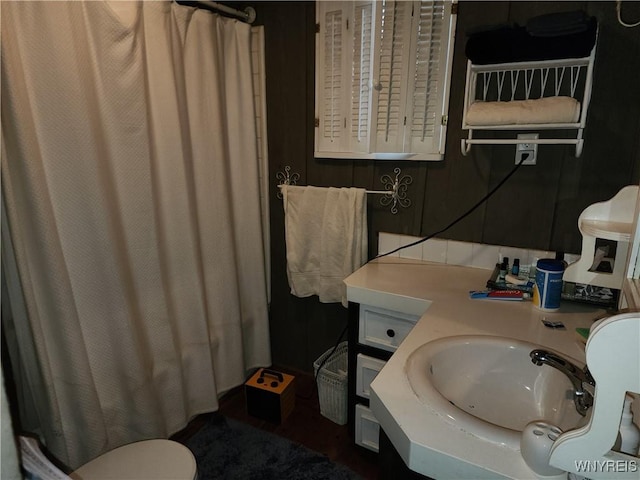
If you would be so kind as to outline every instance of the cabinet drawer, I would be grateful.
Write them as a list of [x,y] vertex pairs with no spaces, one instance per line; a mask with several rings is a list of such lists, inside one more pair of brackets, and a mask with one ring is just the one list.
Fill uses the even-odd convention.
[[366,398],[369,398],[370,394],[370,384],[387,362],[360,353],[357,355],[356,384],[356,395]]
[[361,404],[357,404],[355,410],[355,428],[356,432],[355,437],[355,443],[374,452],[379,452],[379,423],[370,409]]
[[419,318],[419,316],[407,314],[375,307],[364,305],[360,305],[359,324],[359,343],[382,349],[390,352],[394,352],[411,330]]

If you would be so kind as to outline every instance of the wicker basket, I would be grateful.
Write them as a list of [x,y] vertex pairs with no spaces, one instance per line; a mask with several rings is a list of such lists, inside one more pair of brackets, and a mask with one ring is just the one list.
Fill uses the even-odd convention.
[[[314,362],[314,374],[316,374],[320,408],[320,411],[322,415],[339,425],[345,425],[347,421],[348,346],[346,341],[339,344],[334,353],[328,358],[333,350],[333,347],[327,351]],[[319,374],[317,369],[322,365]]]

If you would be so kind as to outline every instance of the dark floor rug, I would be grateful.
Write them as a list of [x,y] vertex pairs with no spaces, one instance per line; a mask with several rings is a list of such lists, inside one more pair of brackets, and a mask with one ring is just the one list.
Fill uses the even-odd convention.
[[191,450],[196,458],[198,469],[198,480],[226,479],[231,480],[276,480],[355,480],[360,478],[346,467],[333,462],[327,457],[289,440],[220,415],[215,413],[210,421],[185,443]]

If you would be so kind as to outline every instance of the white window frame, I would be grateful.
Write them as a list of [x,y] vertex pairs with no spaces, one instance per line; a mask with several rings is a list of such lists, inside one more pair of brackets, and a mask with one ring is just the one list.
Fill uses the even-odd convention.
[[[412,1],[369,1],[317,2],[316,73],[316,95],[315,156],[321,158],[374,159],[402,159],[438,161],[444,157],[457,8],[456,0]],[[412,133],[415,68],[417,53],[417,32],[421,5],[443,11],[442,21],[437,23],[436,37],[441,43],[438,52],[437,78],[429,85],[435,85],[435,107],[430,110],[433,133],[419,139]],[[379,80],[381,43],[383,7],[394,9],[396,3],[407,8],[401,32],[411,39],[403,44],[401,67],[402,82],[394,106],[398,128],[393,136],[384,138],[378,134],[377,115],[380,95],[388,94],[386,80]],[[358,81],[359,63],[364,55],[368,55],[368,68],[365,72],[366,78],[359,78],[367,86],[360,91],[366,96],[366,106],[362,110],[362,103],[354,102],[354,81]],[[355,33],[361,31],[356,13],[370,8],[373,25],[354,41]],[[361,109],[366,115],[359,121],[354,111]],[[354,44],[364,46],[354,54]],[[329,59],[328,70],[324,62]],[[366,134],[361,130],[366,124]],[[427,45],[438,45],[437,41]],[[328,22],[331,17],[336,23]],[[325,55],[330,50],[334,53]],[[363,44],[368,41],[370,46]]]

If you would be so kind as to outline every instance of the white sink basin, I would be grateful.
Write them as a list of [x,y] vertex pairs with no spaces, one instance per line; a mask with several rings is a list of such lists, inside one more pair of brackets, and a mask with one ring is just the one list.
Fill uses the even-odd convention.
[[[521,433],[527,424],[536,420],[543,420],[565,431],[576,428],[583,418],[575,409],[572,386],[568,378],[557,370],[546,365],[538,366],[532,363],[528,353],[541,346],[526,342],[502,337],[477,335],[448,337],[430,342],[421,346],[410,355],[405,366],[407,377],[414,392],[423,403],[456,427],[474,436],[512,448],[519,449]],[[579,362],[564,357],[580,366]]]

